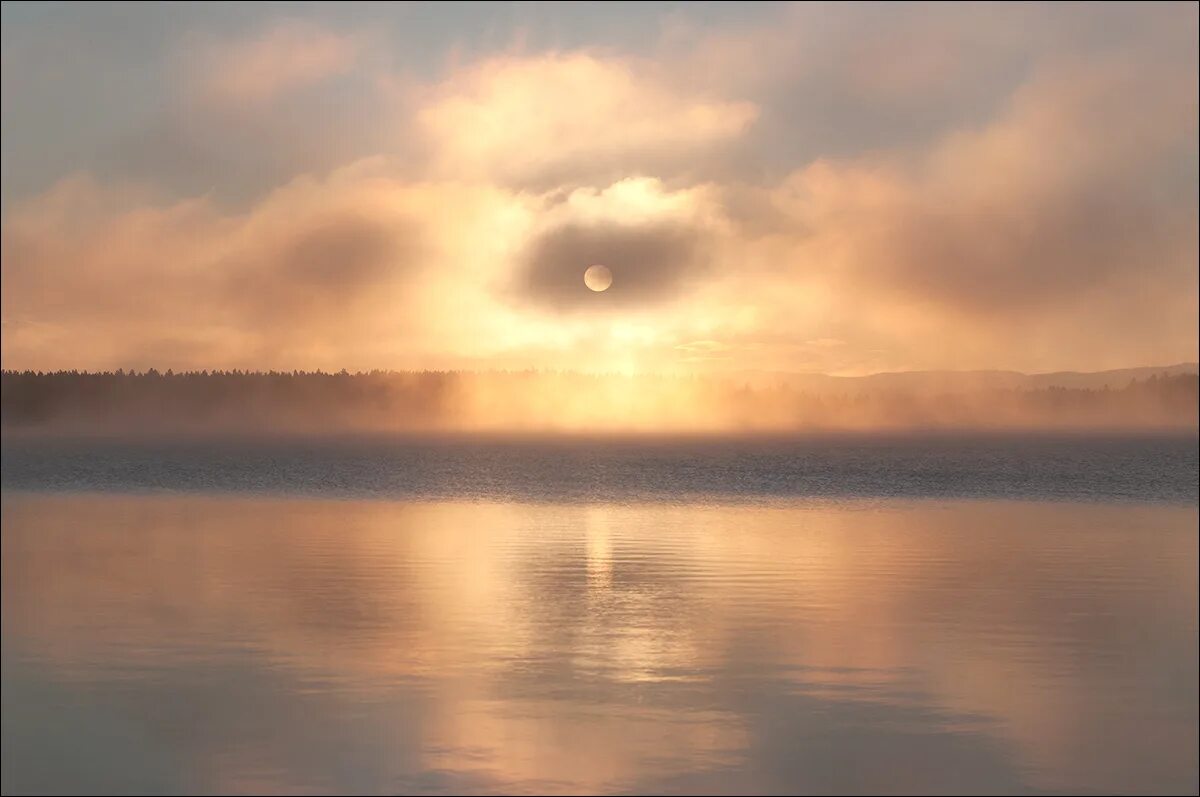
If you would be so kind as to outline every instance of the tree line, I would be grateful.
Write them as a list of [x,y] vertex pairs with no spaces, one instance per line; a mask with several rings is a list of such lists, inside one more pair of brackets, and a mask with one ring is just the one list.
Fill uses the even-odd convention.
[[905,427],[909,426],[1196,427],[1200,381],[1196,374],[1157,375],[1118,387],[1082,388],[994,389],[927,395],[897,391],[819,393],[785,385],[759,386],[716,376],[634,376],[544,371],[380,371],[359,372],[208,370],[179,372],[141,371],[3,371],[0,375],[0,422],[5,430],[147,431],[224,429],[257,431],[622,429],[707,430]]

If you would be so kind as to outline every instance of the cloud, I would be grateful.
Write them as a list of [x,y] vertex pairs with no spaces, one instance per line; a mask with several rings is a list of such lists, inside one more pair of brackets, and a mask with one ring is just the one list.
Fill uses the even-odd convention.
[[200,96],[212,102],[251,105],[270,100],[278,95],[349,71],[354,65],[361,47],[360,41],[352,36],[334,33],[302,20],[287,20],[276,24],[255,37],[228,42],[212,42],[198,59],[194,78]]
[[607,57],[585,51],[524,57],[512,56],[490,59],[455,72],[432,89],[415,119],[437,153],[439,166],[446,172],[520,182],[608,168],[630,173],[654,160],[694,155],[741,135],[759,113],[752,103],[705,98],[693,92],[678,91],[654,77],[652,66],[625,58]]
[[[607,224],[602,226],[570,225],[549,231],[533,242],[524,268],[522,288],[532,300],[562,309],[603,308],[656,300],[671,296],[686,285],[687,276],[698,277],[703,265],[700,260],[698,235],[695,230],[676,225],[638,225]],[[602,295],[596,296],[583,283],[582,272],[593,263],[607,266],[613,272],[613,284]]]
[[87,142],[100,153],[82,169],[108,180],[144,180],[178,197],[204,194],[222,204],[248,204],[303,174],[329,172],[356,161],[397,150],[396,123],[388,117],[393,107],[376,87],[372,37],[362,32],[337,32],[311,21],[286,19],[261,26],[255,34],[234,39],[190,32],[175,43],[170,60],[163,67],[163,81],[172,87],[170,94],[146,105],[146,114],[127,119],[115,108],[109,120],[119,134]]
[[[659,181],[645,178],[631,178],[601,190],[577,189],[560,202],[552,202],[539,213],[538,226],[530,233],[515,266],[515,279],[511,289],[516,299],[555,311],[612,311],[653,305],[682,297],[707,280],[714,263],[713,253],[724,223],[709,191],[702,187],[676,191],[666,190]],[[582,273],[594,263],[610,268],[614,280],[604,293],[594,293],[583,284]]]
[[[190,76],[158,132],[132,138],[119,163],[7,207],[4,225],[4,355],[6,364],[343,367],[519,367],[669,368],[685,361],[721,366],[696,340],[722,345],[730,368],[854,371],[949,367],[1100,368],[1197,358],[1197,49],[1194,6],[1106,7],[1085,15],[1062,7],[828,7],[788,6],[768,25],[682,35],[647,53],[593,49],[501,53],[466,62],[449,59],[432,79],[382,57],[376,35],[336,33],[311,22],[283,21],[250,38],[183,52]],[[614,285],[602,295],[585,290],[581,273],[596,261],[614,270]],[[121,180],[151,174],[153,191],[133,191]]]
[[809,246],[853,280],[897,290],[919,299],[984,312],[1052,305],[1131,272],[1173,275],[1195,261],[1195,192],[1170,189],[1170,173],[1195,141],[1195,103],[1186,101],[1195,91],[1195,78],[1150,74],[1129,81],[1128,64],[1118,64],[1052,70],[1021,90],[997,120],[979,130],[953,133],[927,155],[912,161],[818,162],[798,173],[784,189]]
[[1091,361],[1101,345],[1127,356],[1147,357],[1149,340],[1187,342],[1196,315],[1197,207],[1195,187],[1196,75],[1169,59],[1131,52],[1104,59],[1064,60],[1046,67],[1020,88],[989,123],[949,133],[928,150],[915,155],[887,154],[818,161],[792,174],[774,193],[776,211],[791,220],[775,231],[792,242],[786,272],[820,275],[839,299],[869,310],[873,323],[916,351],[935,339],[951,363],[969,351],[999,359],[1016,350],[1052,349]]
[[406,218],[383,219],[360,209],[332,210],[316,212],[279,239],[237,253],[223,264],[226,273],[219,288],[229,305],[239,308],[248,326],[288,347],[306,339],[349,351],[369,318],[407,302],[391,293],[398,280],[411,278],[419,267],[420,231]]
[[727,351],[732,347],[727,344],[718,341],[708,340],[697,340],[677,345],[675,348],[679,350],[694,353],[713,354]]
[[321,180],[302,178],[270,195],[245,214],[225,214],[203,198],[164,204],[127,197],[83,177],[65,182],[38,200],[14,209],[6,223],[3,247],[4,275],[5,363],[14,367],[36,360],[48,367],[88,360],[94,367],[141,366],[205,367],[298,362],[328,366],[338,358],[379,357],[378,346],[392,342],[421,305],[413,290],[421,276],[430,231],[416,221],[411,188],[348,173]]

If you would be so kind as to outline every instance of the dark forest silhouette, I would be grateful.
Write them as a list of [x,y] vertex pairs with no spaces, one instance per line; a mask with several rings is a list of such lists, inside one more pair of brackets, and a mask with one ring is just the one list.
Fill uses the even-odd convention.
[[897,390],[822,394],[782,384],[755,386],[731,378],[599,375],[565,372],[367,372],[363,373],[208,371],[178,373],[142,372],[2,372],[0,408],[5,431],[285,431],[308,432],[365,431],[490,431],[620,429],[679,431],[795,430],[833,428],[938,427],[1196,428],[1199,378],[1194,374],[1165,374],[1106,388],[987,389],[921,395]]

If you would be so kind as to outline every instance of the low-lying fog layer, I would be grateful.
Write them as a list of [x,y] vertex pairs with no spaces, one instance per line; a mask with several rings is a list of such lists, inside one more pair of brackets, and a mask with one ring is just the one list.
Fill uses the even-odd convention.
[[7,431],[171,431],[239,430],[301,432],[376,431],[480,432],[581,431],[677,432],[794,431],[821,429],[976,428],[1197,428],[1197,375],[1165,371],[1141,378],[1100,382],[1102,375],[1063,375],[1068,387],[1017,375],[1025,381],[980,375],[902,374],[847,380],[755,375],[739,378],[597,375],[563,372],[376,372],[360,374],[210,372],[196,373],[4,373],[3,378],[3,428]]

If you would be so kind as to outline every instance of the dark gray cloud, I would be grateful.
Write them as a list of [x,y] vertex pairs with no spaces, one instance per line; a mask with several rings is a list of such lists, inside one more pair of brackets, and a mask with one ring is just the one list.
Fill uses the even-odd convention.
[[[521,265],[516,288],[522,299],[563,311],[614,308],[665,301],[686,292],[690,279],[708,270],[703,231],[682,223],[664,223],[643,225],[571,223],[552,229],[532,242]],[[606,265],[614,277],[611,287],[603,293],[591,292],[583,282],[584,271],[592,264]]]

